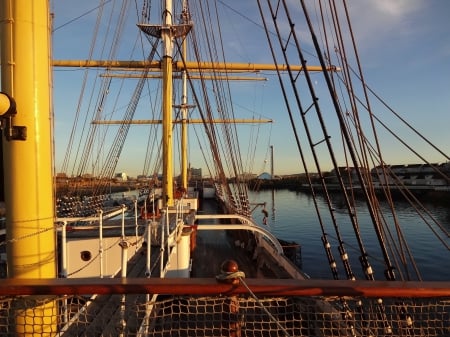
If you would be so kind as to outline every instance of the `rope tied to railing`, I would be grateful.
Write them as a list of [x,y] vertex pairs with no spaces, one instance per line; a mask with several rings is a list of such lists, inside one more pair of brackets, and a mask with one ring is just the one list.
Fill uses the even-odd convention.
[[245,278],[245,273],[241,271],[236,271],[238,272],[225,272],[220,274],[216,276],[216,279],[220,282],[222,282],[233,281],[237,279],[241,279]]
[[251,296],[262,309],[268,316],[283,332],[286,337],[290,337],[290,335],[286,329],[269,311],[258,298],[251,290],[248,286],[245,281],[245,273],[239,270],[237,262],[233,260],[227,260],[221,264],[221,273],[215,277],[219,282],[223,282],[230,283],[236,285],[240,283],[245,287]]

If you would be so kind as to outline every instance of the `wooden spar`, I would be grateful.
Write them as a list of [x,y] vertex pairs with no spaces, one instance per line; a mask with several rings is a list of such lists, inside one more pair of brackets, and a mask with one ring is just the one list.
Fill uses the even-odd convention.
[[[189,74],[187,77],[192,80],[213,80],[236,81],[267,81],[267,78],[263,77],[238,76],[220,75],[195,75]],[[140,79],[144,75],[137,73],[132,74],[128,73],[105,73],[98,76],[104,78],[121,78],[134,79],[132,78]],[[156,74],[150,75],[152,74],[146,74],[144,78],[153,79],[162,79],[161,75]],[[183,77],[178,75],[174,75],[173,78],[176,79],[180,79]]]
[[[172,68],[174,72],[180,72],[184,70],[188,70],[192,71],[199,70],[224,71],[243,71],[247,72],[270,71],[288,71],[288,66],[284,64],[280,64],[276,65],[272,64],[243,63],[211,62],[202,62],[188,61],[184,63],[181,61],[176,61],[172,63]],[[111,60],[53,60],[53,67],[60,67],[94,68],[108,68],[117,70],[142,69],[147,68],[161,70],[162,68],[162,61],[133,61]],[[307,66],[306,69],[311,72],[322,72],[323,68],[320,66]],[[300,72],[304,68],[300,65],[290,65],[290,70]],[[325,69],[328,71],[339,71],[339,68],[335,66],[330,66]]]
[[[131,124],[135,125],[156,124],[161,124],[164,122],[161,120],[95,120],[91,122],[92,124],[111,125]],[[207,121],[217,124],[227,124],[231,123],[246,124],[271,123],[274,121],[270,119],[215,119],[211,121]],[[185,124],[201,124],[205,122],[200,119],[187,119]],[[173,124],[183,123],[183,120],[174,120]]]

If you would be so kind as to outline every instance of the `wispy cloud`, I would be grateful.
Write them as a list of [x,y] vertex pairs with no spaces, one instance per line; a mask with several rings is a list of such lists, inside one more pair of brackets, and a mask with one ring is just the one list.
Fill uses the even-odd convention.
[[401,35],[404,39],[414,35],[415,31],[420,28],[415,23],[417,15],[425,10],[426,2],[419,0],[379,0],[375,1],[371,0],[363,1],[351,1],[349,9],[354,29],[358,32],[357,37],[360,42],[360,47],[364,48],[369,45],[374,48],[374,44],[382,44],[389,43],[393,34],[397,36]]
[[398,0],[394,1],[390,0],[378,0],[374,1],[366,2],[366,5],[371,6],[378,12],[383,13],[392,17],[401,17],[407,14],[415,12],[420,9],[425,5],[425,1],[403,0]]

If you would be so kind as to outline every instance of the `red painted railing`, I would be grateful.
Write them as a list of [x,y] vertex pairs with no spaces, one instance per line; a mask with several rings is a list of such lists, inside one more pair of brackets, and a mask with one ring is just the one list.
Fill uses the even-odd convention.
[[[183,295],[217,295],[221,294],[232,295],[248,293],[248,289],[242,284],[233,285],[219,282],[212,278],[205,279],[201,278],[186,279],[182,278],[165,279],[155,278],[125,278],[99,279],[3,279],[0,283],[0,296],[27,295],[54,295],[69,294],[73,295],[88,294],[160,294]],[[411,297],[415,298],[438,297],[445,297],[450,296],[450,281],[438,282],[367,281],[327,280],[260,279],[244,279],[246,284],[255,295],[283,296],[341,296],[382,297]]]

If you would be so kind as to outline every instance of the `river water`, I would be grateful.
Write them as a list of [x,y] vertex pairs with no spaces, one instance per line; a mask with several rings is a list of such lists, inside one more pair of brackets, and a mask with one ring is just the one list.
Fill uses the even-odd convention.
[[[332,275],[321,239],[322,233],[318,220],[311,195],[305,193],[286,190],[266,190],[257,192],[250,192],[250,203],[266,203],[266,209],[269,213],[266,225],[274,235],[281,239],[298,242],[301,246],[302,268],[311,278],[319,278],[332,279]],[[438,226],[433,224],[432,229],[425,225],[412,207],[406,203],[397,204],[397,211],[398,221],[423,280],[428,281],[450,281],[450,252],[447,248],[450,244],[450,239]],[[363,244],[373,269],[376,280],[384,280],[384,269],[383,256],[366,206],[362,201],[358,201],[355,206]],[[336,217],[340,227],[339,232],[343,241],[350,260],[353,272],[358,279],[365,279],[359,259],[359,245],[350,223],[341,204],[336,200],[335,211]],[[450,232],[450,206],[440,206],[431,204],[426,207],[446,232]],[[325,218],[326,232],[333,249],[334,257],[336,261],[340,260],[337,248],[337,235],[330,219]],[[264,227],[262,207],[260,206],[253,211],[254,219]],[[343,264],[338,262],[339,279],[346,279]],[[325,199],[319,198],[318,207],[323,210],[327,209]],[[395,271],[397,279],[401,279],[399,271]],[[439,233],[440,239],[436,237],[433,231]],[[381,202],[381,208],[388,208]],[[413,281],[417,279],[416,275],[412,277]],[[390,256],[391,261],[395,260]],[[406,280],[405,272],[403,274]]]

